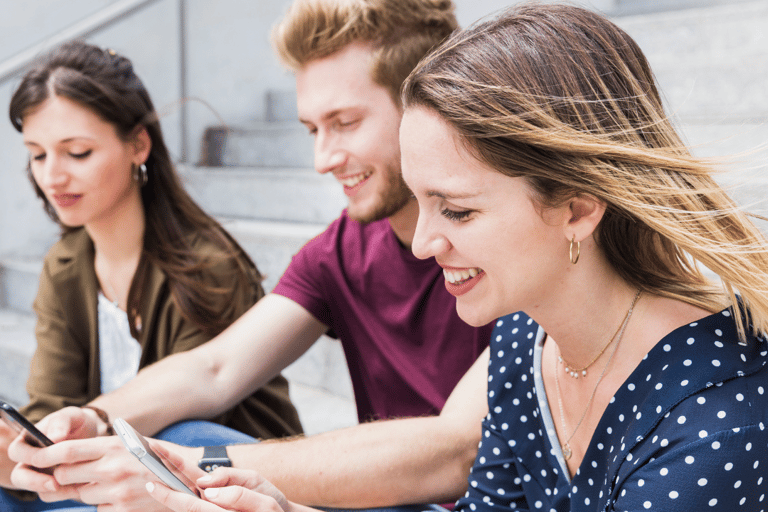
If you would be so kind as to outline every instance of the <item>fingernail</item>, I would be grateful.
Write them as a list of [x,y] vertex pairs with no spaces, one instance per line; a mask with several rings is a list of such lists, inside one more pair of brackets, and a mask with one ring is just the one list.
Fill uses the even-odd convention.
[[154,491],[155,487],[154,483],[152,482],[147,482],[145,485],[146,488],[149,493],[151,493]]
[[217,488],[208,488],[204,490],[204,494],[206,498],[213,499],[217,497],[219,493],[219,489]]
[[199,482],[208,482],[212,480],[212,478],[210,475],[206,474],[198,479]]
[[56,487],[54,483],[51,481],[46,481],[44,484],[44,486],[47,491],[54,492],[56,491]]

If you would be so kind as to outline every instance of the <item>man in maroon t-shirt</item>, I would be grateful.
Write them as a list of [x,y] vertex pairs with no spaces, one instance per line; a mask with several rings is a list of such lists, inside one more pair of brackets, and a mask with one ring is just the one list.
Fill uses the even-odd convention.
[[[336,177],[348,198],[348,208],[323,234],[308,243],[293,260],[277,287],[217,338],[195,350],[167,358],[146,369],[120,390],[100,397],[92,403],[113,418],[122,417],[143,433],[154,433],[168,425],[189,418],[212,417],[261,386],[307,350],[324,332],[337,336],[344,345],[361,420],[407,417],[392,421],[376,421],[295,441],[231,446],[227,450],[234,467],[255,469],[295,501],[316,505],[356,508],[454,500],[464,492],[480,438],[480,420],[488,412],[485,397],[490,327],[472,328],[460,320],[444,283],[473,280],[468,268],[442,270],[434,260],[417,260],[409,250],[418,217],[418,206],[401,177],[398,132],[401,114],[398,88],[420,58],[456,28],[452,2],[445,0],[297,0],[273,33],[273,42],[283,62],[295,72],[300,121],[313,133],[316,171]],[[172,447],[191,465],[202,455],[202,449]]]

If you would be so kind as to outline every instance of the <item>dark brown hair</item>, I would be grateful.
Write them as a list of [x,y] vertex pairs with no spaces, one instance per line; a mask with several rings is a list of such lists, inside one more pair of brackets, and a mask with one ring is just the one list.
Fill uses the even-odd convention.
[[[451,125],[472,155],[503,174],[528,180],[543,207],[558,205],[578,194],[588,194],[607,203],[606,212],[594,235],[598,246],[625,281],[642,289],[714,311],[737,301],[734,291],[740,292],[750,318],[744,319],[740,308],[734,308],[742,337],[752,321],[757,332],[768,333],[768,243],[765,237],[713,179],[714,165],[691,155],[666,115],[649,64],[635,41],[615,24],[595,12],[569,5],[527,3],[512,7],[453,36],[424,59],[403,84],[403,106],[429,108]],[[727,292],[706,278],[699,267],[699,262],[719,275]]]
[[[250,292],[238,295],[235,290],[222,288],[203,278],[207,269],[220,264],[228,265],[237,277],[238,286],[253,287],[257,298],[263,295],[260,284],[261,278],[255,266],[242,249],[220,225],[200,208],[182,187],[164,142],[158,118],[148,93],[139,77],[135,74],[130,60],[115,53],[80,41],[72,41],[61,46],[35,63],[25,75],[13,95],[9,110],[10,119],[17,131],[23,132],[23,117],[53,95],[67,98],[80,104],[114,126],[119,137],[128,141],[140,126],[145,128],[151,140],[151,151],[146,162],[148,181],[140,190],[146,221],[143,252],[129,291],[127,308],[133,336],[139,338],[135,326],[148,276],[149,263],[156,265],[167,277],[174,302],[184,316],[210,335],[216,335],[236,319],[227,313],[232,311],[226,301],[212,300],[212,296],[249,296]],[[72,229],[61,224],[54,209],[34,180],[28,166],[27,171],[48,215],[66,231]],[[199,237],[217,249],[203,253],[192,247]]]

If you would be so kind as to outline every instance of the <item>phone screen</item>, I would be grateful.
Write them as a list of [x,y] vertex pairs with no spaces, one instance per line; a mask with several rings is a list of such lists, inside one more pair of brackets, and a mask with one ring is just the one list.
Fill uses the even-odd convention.
[[2,420],[18,433],[23,434],[26,441],[31,445],[41,447],[49,446],[54,443],[12,406],[4,401],[0,400],[0,416]]

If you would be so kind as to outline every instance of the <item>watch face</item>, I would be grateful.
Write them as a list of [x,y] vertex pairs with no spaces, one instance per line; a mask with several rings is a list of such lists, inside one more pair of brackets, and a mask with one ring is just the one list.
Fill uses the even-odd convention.
[[211,472],[220,467],[232,467],[231,461],[227,458],[205,458],[200,460],[199,465],[200,468],[207,472]]

